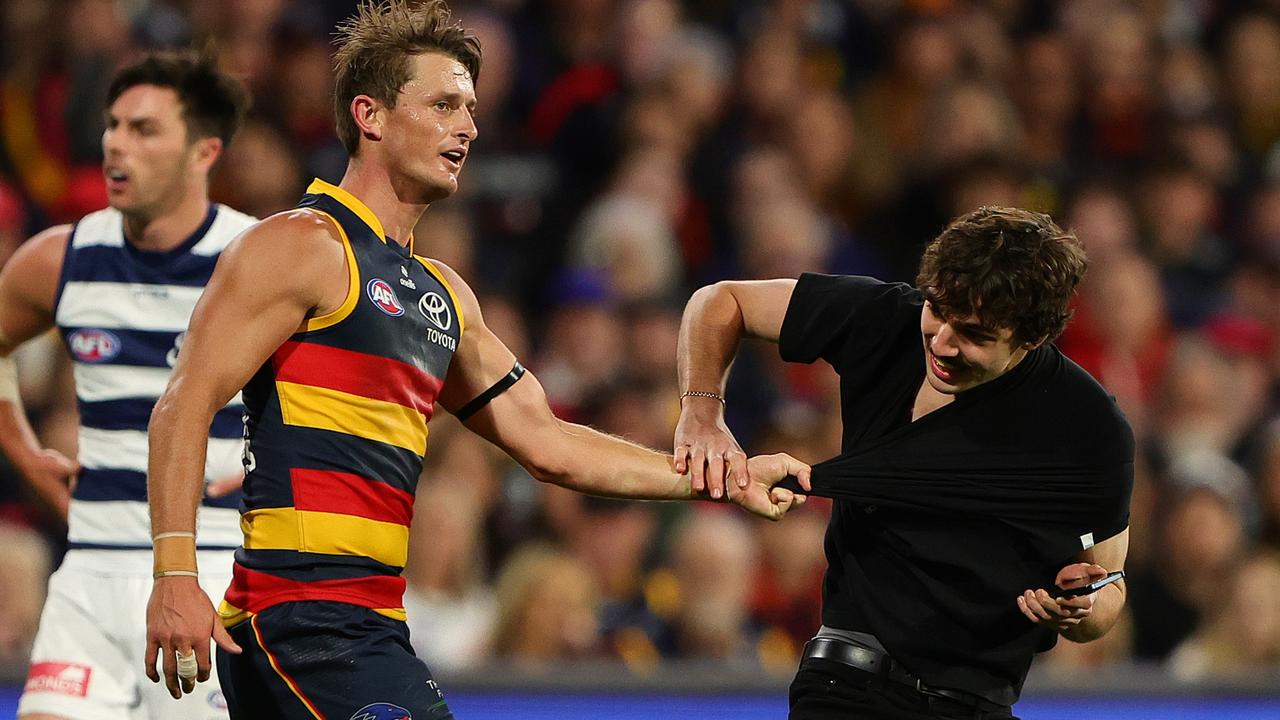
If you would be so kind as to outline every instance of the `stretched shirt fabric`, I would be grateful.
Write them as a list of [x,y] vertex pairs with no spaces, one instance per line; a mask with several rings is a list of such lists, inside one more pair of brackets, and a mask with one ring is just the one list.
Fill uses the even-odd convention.
[[779,341],[784,359],[811,362],[820,357],[831,362],[841,376],[844,445],[842,455],[813,467],[813,492],[836,500],[826,542],[829,567],[824,583],[824,624],[875,635],[894,657],[929,684],[962,689],[1008,705],[1016,701],[1034,653],[1052,647],[1057,634],[1032,624],[1018,610],[1015,598],[1028,588],[1052,587],[1056,573],[1083,551],[1127,528],[1135,439],[1112,398],[1082,369],[1049,344],[1032,351],[1008,373],[956,396],[954,401],[912,422],[910,413],[925,374],[924,346],[919,324],[923,296],[908,285],[882,283],[869,278],[804,275],[796,287]]
[[[194,308],[225,246],[257,219],[221,205],[211,204],[202,224],[176,248],[162,252],[139,250],[125,238],[122,213],[109,207],[89,214],[75,224],[66,247],[55,302],[55,323],[72,360],[79,415],[78,458],[81,468],[72,494],[68,522],[69,549],[150,550],[152,546],[147,497],[148,425],[151,412],[169,380]],[[239,394],[215,414],[209,434],[204,478],[209,482],[239,471],[243,409]],[[230,550],[239,544],[238,513],[239,491],[220,498],[204,497],[196,519],[199,548]]]
[[243,545],[236,553],[232,579],[220,610],[224,623],[230,626],[279,603],[318,600],[351,603],[403,621],[404,567],[416,485],[427,449],[427,424],[465,325],[452,290],[433,264],[385,237],[380,221],[362,202],[341,188],[316,179],[298,206],[328,217],[338,228],[347,256],[348,294],[340,309],[311,319],[273,354],[242,391],[247,412],[244,455],[247,468],[241,517]]

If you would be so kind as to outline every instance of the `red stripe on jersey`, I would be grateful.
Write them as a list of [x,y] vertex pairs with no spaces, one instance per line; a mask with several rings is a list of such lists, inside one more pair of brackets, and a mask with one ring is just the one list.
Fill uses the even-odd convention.
[[376,610],[402,608],[406,584],[403,577],[390,575],[372,575],[364,577],[301,581],[288,579],[249,569],[234,562],[232,580],[225,594],[226,601],[237,608],[255,614],[280,603],[298,601],[325,601],[342,602]]
[[414,495],[384,483],[366,479],[358,475],[343,472],[309,469],[291,468],[290,473],[293,493],[294,507],[298,510],[341,514],[409,526],[413,515]]
[[433,412],[433,404],[442,387],[443,381],[410,364],[390,358],[305,342],[287,341],[272,355],[272,362],[276,380],[330,389],[368,398],[390,402],[417,410],[430,419]]

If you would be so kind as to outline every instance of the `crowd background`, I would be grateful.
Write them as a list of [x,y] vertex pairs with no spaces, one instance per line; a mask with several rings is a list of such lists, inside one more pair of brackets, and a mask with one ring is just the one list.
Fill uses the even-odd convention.
[[[417,251],[450,263],[479,291],[487,322],[543,381],[557,413],[668,451],[678,408],[674,361],[680,309],[693,289],[719,279],[793,277],[808,269],[912,281],[919,250],[954,216],[988,203],[1044,210],[1078,233],[1092,259],[1071,326],[1058,344],[1115,394],[1141,442],[1132,510],[1129,605],[1120,626],[1099,643],[1060,645],[1038,661],[1045,672],[1073,673],[1114,663],[1160,663],[1181,679],[1213,677],[1280,667],[1280,16],[1280,1],[1197,0],[456,0],[455,13],[484,43],[476,141],[457,196],[431,207],[416,232]],[[675,659],[710,659],[788,676],[818,623],[826,505],[816,500],[774,525],[721,506],[608,502],[536,483],[504,456],[439,413],[419,491],[407,577],[411,637],[430,666],[446,673],[504,661],[538,672],[571,660],[615,660],[641,675]],[[253,90],[255,109],[215,173],[214,199],[262,217],[292,206],[312,176],[338,181],[346,161],[332,128],[330,56],[333,27],[353,10],[353,0],[4,0],[0,17],[0,263],[31,234],[105,205],[100,168],[103,97],[113,70],[147,48],[208,47]],[[839,452],[837,380],[827,367],[785,366],[770,347],[747,345],[735,366],[728,396],[728,421],[748,452],[785,451],[814,462]],[[0,674],[19,679],[64,529],[6,466],[0,473]],[[76,412],[66,355],[51,336],[19,356],[24,401],[43,442],[74,457]]]

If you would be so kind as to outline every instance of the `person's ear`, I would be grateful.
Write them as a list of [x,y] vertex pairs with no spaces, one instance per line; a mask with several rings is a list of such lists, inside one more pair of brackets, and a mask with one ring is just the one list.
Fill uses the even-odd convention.
[[202,172],[207,174],[221,155],[224,148],[222,140],[217,137],[206,137],[195,141],[192,146],[191,158],[196,167]]
[[353,97],[349,110],[363,138],[376,142],[381,140],[385,118],[385,108],[379,101],[368,95],[361,94]]

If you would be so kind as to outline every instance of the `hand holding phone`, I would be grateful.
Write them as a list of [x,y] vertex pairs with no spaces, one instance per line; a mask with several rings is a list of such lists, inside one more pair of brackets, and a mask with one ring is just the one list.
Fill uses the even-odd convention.
[[1124,570],[1118,570],[1110,573],[1102,578],[1079,587],[1067,589],[1059,589],[1053,593],[1053,597],[1064,598],[1072,598],[1092,594],[1100,589],[1125,577]]

